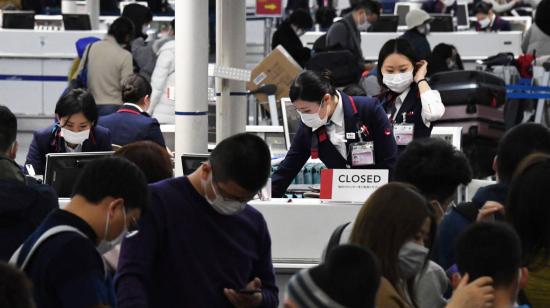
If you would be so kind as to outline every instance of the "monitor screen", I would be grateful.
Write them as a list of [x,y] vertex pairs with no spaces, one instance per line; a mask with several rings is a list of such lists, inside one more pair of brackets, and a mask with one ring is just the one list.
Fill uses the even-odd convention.
[[2,15],[2,27],[5,29],[34,29],[35,25],[35,15],[33,11],[4,11]]
[[281,105],[283,117],[283,126],[285,137],[286,146],[287,150],[289,150],[293,140],[301,124],[301,118],[295,106],[291,102],[290,98],[281,98]]
[[453,18],[451,15],[445,14],[430,14],[433,19],[433,20],[430,24],[431,33],[432,32],[454,32]]
[[398,25],[401,26],[406,26],[406,16],[410,10],[411,6],[407,3],[396,3],[395,6],[394,14],[398,16],[399,20],[398,21]]
[[63,14],[63,19],[64,29],[67,31],[78,31],[76,30],[86,31],[91,30],[91,25],[90,18],[88,14]]
[[370,27],[368,31],[371,32],[397,32],[398,27],[398,23],[399,17],[396,15],[381,15],[375,23]]
[[72,197],[73,188],[76,181],[86,164],[95,159],[111,156],[114,152],[110,151],[111,152],[88,152],[66,153],[51,153],[46,155],[46,165],[44,179],[45,184],[52,186],[60,198],[67,198]]
[[468,5],[466,4],[457,4],[457,10],[456,14],[457,20],[457,26],[460,27],[465,28],[469,28],[469,18]]
[[204,162],[208,160],[210,154],[194,154],[188,153],[190,154],[182,154],[181,158],[182,162],[183,173],[184,175],[188,175],[192,173]]

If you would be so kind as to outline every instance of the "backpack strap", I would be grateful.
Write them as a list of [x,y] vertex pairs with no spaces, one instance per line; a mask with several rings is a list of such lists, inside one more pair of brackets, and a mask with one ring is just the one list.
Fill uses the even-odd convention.
[[348,222],[338,226],[332,233],[327,245],[326,250],[326,255],[328,256],[331,251],[335,248],[340,245],[340,241],[344,230],[351,222]]

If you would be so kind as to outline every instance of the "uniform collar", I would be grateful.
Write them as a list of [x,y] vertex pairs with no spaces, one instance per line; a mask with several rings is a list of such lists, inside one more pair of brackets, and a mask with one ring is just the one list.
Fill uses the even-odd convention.
[[403,102],[404,104],[406,97],[407,97],[409,93],[411,88],[410,87],[408,88],[398,96],[400,99],[402,104]]
[[344,124],[344,114],[342,97],[339,91],[335,91],[337,92],[338,101],[335,109],[332,116],[331,115],[330,121],[336,125],[340,126],[341,128]]
[[139,106],[135,104],[131,103],[124,103],[123,106],[132,107],[136,109],[141,113],[143,113],[144,112],[142,108]]

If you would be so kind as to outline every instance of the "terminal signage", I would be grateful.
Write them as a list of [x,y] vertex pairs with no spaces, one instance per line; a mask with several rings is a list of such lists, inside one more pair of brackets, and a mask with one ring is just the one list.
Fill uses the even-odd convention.
[[388,170],[370,169],[326,169],[321,171],[321,189],[320,198],[326,200],[346,202],[353,202],[364,203],[367,199],[374,191],[388,182],[389,178],[389,174]]
[[282,14],[282,0],[256,0],[256,15],[263,16],[280,17]]

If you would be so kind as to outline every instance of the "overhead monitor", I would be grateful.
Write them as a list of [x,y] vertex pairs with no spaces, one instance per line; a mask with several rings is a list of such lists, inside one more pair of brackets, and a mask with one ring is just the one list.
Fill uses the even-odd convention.
[[192,173],[201,166],[201,164],[207,161],[208,161],[210,154],[183,153],[181,157],[182,163],[183,173],[184,175],[188,175]]
[[397,32],[398,26],[399,17],[396,15],[380,15],[377,21],[369,28],[369,32],[390,32],[392,33]]
[[467,29],[470,27],[468,6],[465,2],[461,4],[457,4],[457,9],[456,13],[457,21],[457,27],[460,29]]
[[66,153],[51,153],[46,155],[46,164],[44,178],[44,183],[53,187],[60,198],[67,198],[72,197],[73,189],[75,183],[78,177],[87,163],[96,159],[111,156],[114,152],[110,151],[108,152],[88,152]]
[[406,17],[408,13],[411,9],[411,4],[402,2],[404,3],[397,2],[399,3],[395,3],[394,11],[394,15],[397,15],[399,19],[398,20],[398,25],[401,26],[406,26]]
[[289,150],[293,140],[302,122],[299,114],[295,106],[291,102],[290,98],[281,98],[281,106],[283,118],[283,128],[285,136],[285,141],[287,150]]
[[32,11],[4,11],[2,15],[2,28],[7,29],[26,29],[33,30],[35,26],[35,13]]
[[453,32],[454,30],[453,20],[453,16],[449,14],[430,14],[430,15],[433,19],[430,25],[431,32]]
[[90,16],[87,14],[63,14],[63,19],[64,29],[67,31],[88,31],[92,29],[91,27]]

